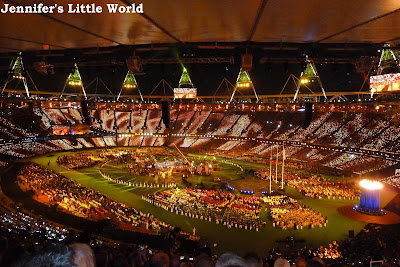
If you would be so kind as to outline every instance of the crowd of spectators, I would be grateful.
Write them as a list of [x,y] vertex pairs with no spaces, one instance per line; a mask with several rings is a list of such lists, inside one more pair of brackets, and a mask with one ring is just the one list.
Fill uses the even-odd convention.
[[38,142],[30,140],[28,141],[22,141],[18,143],[5,145],[4,146],[0,146],[0,153],[14,157],[23,158],[38,155],[44,154],[56,151],[58,149],[56,149],[50,145],[45,142]]
[[287,196],[280,195],[282,196],[272,196],[264,197],[264,201],[269,205],[270,215],[273,221],[273,226],[278,227],[284,229],[303,229],[303,227],[313,228],[325,226],[328,221],[326,217],[310,208],[307,207],[296,200]]
[[[341,180],[330,180],[322,176],[309,173],[302,172],[298,172],[291,170],[287,170],[284,176],[284,182],[287,186],[291,186],[304,195],[308,197],[315,198],[352,199],[359,198],[360,194],[360,190],[353,181]],[[260,177],[264,179],[268,179],[269,173],[269,168],[259,168],[255,173]]]
[[360,190],[356,186],[354,182],[350,182],[338,180],[332,181],[322,177],[315,175],[310,175],[304,178],[304,175],[295,174],[293,175],[288,175],[286,178],[287,185],[291,186],[295,188],[301,193],[306,196],[314,198],[323,198],[352,199],[359,198],[360,194]]
[[219,190],[212,190],[190,189],[189,188],[181,189],[177,188],[141,197],[145,200],[157,206],[175,213],[209,221],[224,225],[230,228],[234,227],[258,231],[262,224],[259,215],[261,207],[261,203],[259,198],[251,197],[239,196]]
[[260,219],[260,214],[262,201],[257,197],[236,196],[227,206],[222,216],[221,214],[217,214],[215,219],[217,224],[221,224],[225,225],[229,228],[235,227],[236,228],[242,228],[248,230],[253,230],[258,231],[262,227],[263,223]]
[[102,177],[108,180],[118,184],[122,184],[126,186],[144,188],[174,188],[176,187],[176,183],[153,183],[137,182],[133,182],[122,179],[120,179],[114,178],[106,174],[100,169],[99,172]]
[[21,187],[32,192],[37,198],[44,197],[47,202],[52,205],[56,204],[64,211],[79,216],[94,220],[109,218],[118,224],[125,225],[129,225],[132,229],[140,227],[144,227],[150,230],[158,231],[162,228],[169,228],[169,225],[160,221],[151,214],[145,214],[126,205],[113,200],[109,197],[93,190],[85,187],[73,181],[62,175],[34,164],[32,164],[22,169],[18,177]]
[[[217,140],[214,135],[230,138],[241,137],[254,137],[278,140],[289,140],[339,148],[344,147],[395,153],[398,149],[397,141],[400,137],[400,133],[396,119],[396,115],[391,113],[354,112],[315,111],[313,121],[306,129],[302,129],[301,112],[284,112],[264,111],[257,113],[242,111],[225,111],[224,109],[211,111],[191,110],[171,110],[171,134],[182,134],[178,139],[150,136],[155,133],[165,132],[161,120],[159,110],[146,110],[116,111],[107,109],[89,110],[89,116],[93,117],[92,122],[92,129],[104,130],[108,133],[144,133],[149,135],[144,138],[140,137],[122,137],[110,136],[88,137],[72,139],[68,135],[60,140],[45,140],[40,143],[32,140],[18,141],[19,139],[38,135],[37,127],[42,127],[42,133],[46,131],[53,125],[73,125],[82,121],[82,115],[79,106],[70,106],[57,108],[47,107],[45,108],[33,108],[33,115],[40,122],[36,128],[24,126],[13,119],[17,113],[21,113],[24,109],[8,110],[0,121],[0,137],[14,142],[0,145],[0,152],[14,157],[27,157],[59,150],[67,150],[91,147],[112,147],[117,145],[132,146],[157,146],[174,143],[178,146],[205,151],[213,149],[223,152],[239,150],[235,156],[241,156],[240,150],[245,143],[252,144],[246,147],[247,153],[266,158],[269,154],[271,145],[263,143],[234,140]],[[397,161],[390,158],[379,158],[361,154],[344,154],[338,151],[330,153],[321,148],[314,148],[312,153],[303,153],[308,148],[302,147],[287,146],[287,156],[288,160],[302,161],[329,167],[333,169],[356,172],[361,174],[382,169],[394,165]],[[198,134],[208,138],[185,136],[185,134]]]
[[23,237],[30,236],[35,236],[44,238],[50,240],[60,241],[64,240],[70,231],[60,226],[56,226],[52,224],[41,218],[37,219],[18,210],[13,210],[10,208],[4,206],[0,206],[0,231],[3,233],[7,233],[7,235],[14,236],[14,235]]
[[[309,127],[303,130],[299,124],[289,125],[284,113],[274,112],[258,114],[254,117],[247,114],[228,112],[195,111],[182,115],[176,127],[176,132],[198,134],[217,134],[232,137],[262,137],[280,140],[304,141],[331,146],[360,148],[378,151],[397,152],[400,131],[390,114],[381,114],[381,121],[361,113],[347,115],[337,112],[314,113],[314,118]],[[261,227],[259,216],[261,205],[265,204],[276,227],[285,228],[318,227],[327,223],[327,218],[289,197],[266,197],[262,199],[226,195],[218,191],[182,189],[178,193],[174,190],[144,197],[147,201],[176,213],[211,221],[231,227],[255,230]],[[112,200],[107,197],[75,183],[65,177],[35,165],[31,165],[21,172],[19,180],[23,187],[33,192],[37,198],[44,197],[52,204],[81,216],[92,219],[109,217],[116,221],[136,227],[144,227],[155,230],[170,227],[148,214],[144,214]],[[383,255],[390,261],[398,256],[398,241],[393,241],[394,237],[381,232],[379,228],[373,227],[363,232],[359,238],[350,243],[344,245],[342,251],[334,244],[328,248],[321,248],[312,254],[324,258],[334,258],[344,256],[351,262],[365,264],[365,259]],[[287,146],[287,157],[336,169],[349,170],[361,173],[378,170],[397,163],[392,160],[380,159],[357,154],[343,154],[339,152],[327,152],[318,148],[306,149],[301,147]],[[76,148],[116,146],[115,137],[86,138],[74,143],[70,140],[49,140],[41,142],[28,141],[2,145],[0,153],[19,158],[61,150],[68,150]],[[353,184],[327,180],[314,176],[296,176],[289,173],[284,181],[308,197],[357,198],[359,194]],[[262,162],[276,146],[268,144],[251,143],[244,156],[243,150],[237,149],[244,142],[235,140],[227,141],[218,141],[188,137],[181,137],[180,141],[176,141],[177,146],[199,147],[206,151],[212,148],[228,151],[227,155],[231,157],[249,157]],[[12,213],[1,210],[2,232],[12,235],[24,233],[31,236],[40,235],[41,229],[46,229],[45,239],[61,240],[65,234],[61,228],[57,229],[44,222],[18,212]],[[121,118],[128,122],[119,128],[120,122],[116,112],[111,110],[101,110],[95,123],[107,131],[114,132],[123,130],[130,133],[134,127],[146,131],[158,131],[157,117],[146,129],[146,120],[151,112],[134,111],[141,118],[133,116],[133,112],[125,112]],[[42,116],[43,128],[48,127],[54,124],[74,124],[83,118],[77,109],[34,109],[35,114]],[[0,134],[3,139],[13,139],[24,138],[33,134],[16,122],[2,117],[0,123]],[[61,158],[59,162],[72,169],[91,165],[90,156],[83,156],[75,159]],[[397,175],[383,181],[399,189],[400,179]],[[170,254],[168,258],[172,263],[175,255]],[[149,142],[161,145],[165,142]],[[264,170],[267,176],[270,170]],[[219,151],[214,154],[218,155],[223,151]],[[138,247],[136,253],[141,254]],[[371,250],[376,247],[378,252]]]
[[217,267],[223,267],[234,266],[239,267],[300,266],[326,266],[325,261],[331,262],[329,258],[325,260],[319,256],[321,250],[310,250],[302,249],[295,255],[286,256],[271,250],[266,259],[261,257],[258,253],[252,252],[248,252],[242,257],[234,253],[229,252],[225,253],[220,256],[211,255],[209,247],[201,242],[194,248],[190,254],[182,254],[181,248],[168,251],[164,250],[155,250],[143,245],[131,245],[114,243],[113,245],[98,241],[92,239],[88,240],[79,236],[72,236],[67,242],[58,243],[50,242],[46,240],[32,244],[25,244],[21,246],[10,245],[9,239],[3,237],[0,241],[1,248],[0,255],[0,264],[11,267],[28,266],[93,267],[126,267],[135,266],[142,267],[146,266],[153,267],[192,267],[196,266]]
[[342,258],[342,252],[340,251],[339,244],[335,241],[333,241],[331,245],[330,243],[326,248],[322,246],[319,248],[318,253],[317,255],[321,258],[330,259],[335,259]]
[[17,126],[10,120],[3,117],[0,117],[0,138],[3,139],[17,139],[19,138],[28,136],[28,135],[27,131]]
[[[195,266],[241,266],[246,267],[291,266],[368,266],[371,260],[382,260],[384,266],[397,266],[399,239],[398,233],[393,231],[393,227],[387,229],[383,226],[370,224],[353,239],[345,241],[340,245],[334,241],[326,247],[322,246],[318,248],[304,247],[282,251],[278,249],[270,249],[261,254],[249,252],[242,257],[232,253],[226,253],[218,257],[214,253],[213,248],[209,246],[207,241],[201,239],[189,247],[184,241],[185,237],[180,234],[180,230],[176,228],[164,237],[164,241],[159,248],[150,248],[144,244],[126,244],[112,240],[95,238],[86,232],[81,233],[58,226],[39,218],[35,218],[20,211],[1,206],[0,211],[1,231],[0,248],[0,266],[77,266],[81,267],[146,266],[162,267]],[[287,247],[294,245],[295,240],[288,238]]]
[[[191,267],[195,266],[224,267],[230,266],[245,267],[291,266],[369,266],[369,261],[378,259],[385,263],[381,266],[395,266],[397,253],[395,243],[391,243],[394,239],[389,237],[390,243],[386,243],[385,235],[378,226],[372,225],[352,240],[346,242],[340,246],[335,241],[327,247],[320,247],[316,249],[305,247],[283,253],[277,249],[271,249],[262,254],[251,252],[245,253],[243,257],[229,252],[216,257],[206,241],[200,240],[189,251],[182,242],[182,237],[179,233],[179,229],[171,232],[165,236],[165,245],[160,249],[150,248],[143,244],[123,244],[106,240],[101,240],[82,234],[77,234],[73,232],[66,232],[64,238],[57,240],[42,234],[31,234],[25,230],[15,235],[14,230],[10,231],[2,229],[2,237],[0,241],[0,265],[5,266],[70,266],[89,267],[96,266],[100,267],[127,266],[173,267],[184,266]],[[381,239],[378,251],[372,251],[371,243],[374,243]],[[391,245],[390,251],[384,252]],[[393,251],[394,255],[387,255]],[[46,227],[52,227],[50,223]]]
[[382,182],[383,182],[394,187],[398,189],[400,189],[400,174],[397,174],[390,176],[383,179],[382,178]]
[[173,122],[172,129],[173,129],[175,133],[180,134],[184,133],[188,130],[190,126],[190,122],[192,118],[195,113],[195,111],[179,111],[179,113],[176,118],[174,124]]
[[6,207],[1,206],[0,209],[0,266],[16,267],[23,266],[33,266],[37,267],[44,266],[83,267],[89,267],[136,266],[145,266],[149,259],[149,250],[146,245],[146,256],[141,249],[142,246],[138,244],[125,244],[120,242],[99,237],[94,237],[88,232],[81,232],[73,230],[68,230],[51,222],[46,221],[42,219],[37,219],[20,211],[14,211]]
[[80,152],[82,153],[66,154],[68,155],[59,156],[56,161],[58,165],[65,167],[65,168],[74,170],[77,169],[88,168],[93,166],[105,160],[102,158],[93,156],[93,154],[86,152]]
[[392,225],[379,225],[371,223],[366,226],[361,232],[352,239],[346,240],[342,242],[340,250],[343,256],[347,262],[356,263],[353,265],[366,266],[370,266],[370,261],[381,261],[387,264],[381,266],[399,266],[400,252],[399,248],[400,246],[400,234],[398,230],[398,224]]
[[231,229],[232,227],[258,231],[265,223],[260,220],[260,214],[263,203],[269,212],[274,226],[284,229],[290,228],[301,229],[304,227],[312,228],[318,226],[325,226],[327,222],[327,218],[311,209],[305,206],[294,199],[286,196],[273,196],[257,197],[236,195],[219,190],[185,189],[176,188],[141,197],[145,200],[168,211],[183,215],[215,222],[217,224],[221,224]]
[[221,211],[223,207],[229,203],[231,195],[227,193],[216,191],[209,191],[197,189],[184,188],[184,189],[177,188],[159,192],[148,196],[143,195],[142,198],[152,204],[175,213],[209,221],[211,221],[214,214]]
[[241,141],[228,141],[226,142],[217,148],[218,150],[231,151],[235,146],[239,145]]
[[243,114],[236,122],[229,132],[228,133],[227,135],[230,136],[240,136],[244,133],[251,122],[251,115],[245,114]]
[[234,114],[230,113],[232,114],[225,114],[225,115],[221,121],[216,126],[215,131],[213,131],[213,134],[218,136],[221,135],[225,135],[229,134],[232,130],[232,128],[238,120],[240,120],[241,115],[239,114]]

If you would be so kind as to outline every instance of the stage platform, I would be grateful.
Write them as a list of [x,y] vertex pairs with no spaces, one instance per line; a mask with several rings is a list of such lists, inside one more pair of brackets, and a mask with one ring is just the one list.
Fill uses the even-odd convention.
[[355,207],[352,205],[346,205],[348,206],[343,206],[337,209],[343,215],[354,220],[360,221],[362,222],[379,224],[383,225],[387,225],[396,224],[400,223],[400,216],[393,212],[384,209],[385,215],[370,215],[359,212],[353,209]]

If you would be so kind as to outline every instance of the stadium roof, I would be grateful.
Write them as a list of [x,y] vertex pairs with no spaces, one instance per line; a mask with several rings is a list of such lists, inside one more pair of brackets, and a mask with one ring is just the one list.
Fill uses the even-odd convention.
[[[136,5],[143,3],[143,14],[109,14],[105,1],[83,0],[66,1],[61,0],[26,1],[20,0],[1,0],[0,9],[5,9],[5,4],[16,5],[33,5],[41,2],[45,5],[56,5],[64,7],[64,13],[43,14],[0,14],[0,53],[34,50],[46,50],[112,46],[175,43],[240,43],[387,43],[399,44],[400,40],[400,0],[353,0],[349,1],[319,0],[300,1],[296,0],[185,0],[147,0],[137,1]],[[68,4],[93,4],[103,6],[103,12],[99,14],[80,14],[68,13]],[[125,6],[133,4],[131,0],[113,0],[109,2]]]

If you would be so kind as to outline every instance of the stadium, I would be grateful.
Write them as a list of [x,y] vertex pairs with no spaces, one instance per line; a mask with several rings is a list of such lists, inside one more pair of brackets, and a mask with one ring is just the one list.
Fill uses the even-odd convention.
[[[231,3],[209,1],[175,2],[144,1],[135,14],[26,14],[2,14],[0,20],[3,26],[12,21],[15,30],[0,29],[0,67],[3,72],[0,105],[1,231],[0,266],[25,266],[58,253],[74,266],[255,266],[398,266],[400,227],[400,159],[399,50],[395,24],[400,6],[391,0],[378,3],[316,3],[309,6],[288,0],[286,8],[272,1],[253,1],[245,7],[239,0]],[[290,25],[276,15],[283,9],[296,23]],[[348,16],[341,26],[335,20],[339,11]],[[168,10],[177,18],[175,26],[161,10]],[[8,5],[29,8],[19,0]],[[121,1],[123,7],[132,7],[134,3]],[[209,12],[208,22],[201,20]]]

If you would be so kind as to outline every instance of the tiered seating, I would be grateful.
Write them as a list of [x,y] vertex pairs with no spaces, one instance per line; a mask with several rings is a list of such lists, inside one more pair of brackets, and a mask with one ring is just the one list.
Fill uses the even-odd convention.
[[26,137],[29,135],[28,134],[25,130],[18,127],[10,121],[7,119],[0,117],[0,135],[1,139],[9,140],[12,139],[17,139],[22,137]]
[[261,136],[262,132],[263,127],[264,129],[265,122],[261,119],[259,118],[264,117],[264,112],[259,112],[261,113],[257,113],[253,119],[253,120],[247,128],[246,131],[242,136],[245,137],[257,137]]
[[212,112],[204,122],[201,127],[201,128],[198,129],[198,133],[204,134],[205,135],[213,133],[217,128],[219,124],[223,118],[225,114],[223,113],[216,112]]
[[57,150],[57,149],[52,146],[45,144],[37,142],[33,142],[30,141],[26,142],[22,142],[15,144],[9,144],[2,146],[0,146],[0,153],[3,154],[18,157],[28,157],[37,155],[44,154]]
[[275,124],[272,124],[272,128],[273,127],[271,132],[268,136],[269,139],[284,140],[286,140],[288,131],[289,135],[297,128],[303,123],[303,118],[297,114],[293,114],[292,112],[282,112],[280,113],[275,113],[272,118],[276,117],[275,118],[274,120]]
[[398,189],[400,189],[400,176],[398,173],[397,175],[393,175],[386,178],[382,179],[383,182],[397,188]]
[[46,113],[47,117],[52,121],[52,124],[57,124],[68,125],[68,123],[62,112],[58,109],[54,108],[45,108],[41,110]]
[[161,126],[161,124],[163,124],[161,120],[161,111],[157,110],[148,110],[146,121],[146,128],[144,129],[144,133],[156,133],[160,130],[162,129]]
[[102,128],[107,131],[114,132],[115,132],[115,117],[114,112],[113,110],[109,110],[103,109],[99,111],[100,117],[103,122],[102,124]]
[[168,142],[166,141],[170,138],[160,137],[159,137],[155,140],[154,145],[155,146],[163,146],[165,142]]
[[232,131],[232,128],[236,122],[240,117],[240,115],[238,114],[226,114],[222,121],[220,123],[217,127],[216,131],[214,131],[213,135],[225,135]]
[[89,109],[89,115],[91,119],[91,124],[93,127],[101,129],[102,128],[101,123],[102,125],[102,122],[99,111],[95,109],[91,109],[90,111]]
[[72,108],[63,108],[65,109],[60,109],[64,116],[66,117],[70,124],[73,124],[82,123],[82,118],[81,114],[78,109]]
[[169,139],[169,146],[173,146],[173,144],[179,147],[184,140],[186,138],[180,137],[172,137],[170,138]]
[[400,128],[395,127],[391,126],[388,126],[382,133],[378,136],[372,140],[371,141],[371,142],[364,145],[363,148],[371,150],[381,151],[381,150],[389,152],[392,152],[391,149],[387,150],[386,148],[385,150],[385,146],[392,142],[395,142],[400,136]]
[[[330,117],[311,135],[310,141],[316,143],[330,143],[335,140],[332,135],[333,133],[339,129],[342,125],[342,116],[343,115],[339,114],[332,113]],[[327,138],[332,140],[331,141],[327,140],[323,140]]]
[[244,114],[240,116],[240,117],[236,123],[232,128],[232,130],[226,135],[231,136],[241,136],[245,129],[247,129],[247,128],[251,122],[251,119],[252,115]]
[[154,231],[166,227],[170,226],[154,218],[150,218],[144,214],[124,204],[115,201],[107,196],[85,187],[71,180],[60,174],[36,165],[30,165],[20,171],[19,180],[23,188],[32,188],[37,195],[43,195],[52,204],[57,203],[58,207],[69,213],[72,213],[78,216],[94,219],[101,219],[110,218],[115,222],[119,224],[127,224],[135,227],[148,225],[155,226]]
[[188,124],[188,129],[186,132],[186,133],[191,134],[197,134],[198,129],[202,126],[204,122],[208,117],[210,115],[211,111],[207,111],[203,110],[204,111],[196,111],[189,125]]
[[130,124],[131,124],[130,120],[131,112],[129,112],[115,111],[116,120],[118,129],[117,130],[118,133],[126,133],[130,132]]
[[354,158],[352,161],[349,161],[337,168],[361,174],[363,174],[371,172],[391,166],[397,164],[396,161],[386,160],[381,158],[377,158],[365,156],[361,157]]
[[[50,148],[43,149],[43,151],[73,149],[92,147],[135,146],[161,146],[165,144],[191,148],[199,152],[217,149],[221,153],[231,151],[237,157],[241,157],[243,153],[239,151],[241,147],[246,147],[246,156],[267,157],[275,147],[257,140],[235,140],[236,137],[246,138],[253,137],[275,140],[287,140],[330,147],[341,147],[356,148],[396,153],[400,148],[400,132],[395,114],[352,112],[315,111],[313,115],[314,119],[306,129],[302,129],[302,122],[304,118],[304,113],[287,111],[281,112],[269,111],[253,112],[225,110],[203,110],[184,108],[179,109],[173,108],[170,115],[171,120],[170,129],[166,129],[161,117],[162,111],[154,108],[125,111],[114,110],[106,107],[89,110],[89,116],[93,117],[92,128],[96,133],[101,133],[99,127],[109,132],[105,135],[89,139],[80,137],[76,140],[67,137],[61,141],[49,141]],[[80,110],[73,108],[45,108],[43,113],[39,108],[33,108],[34,113],[30,115],[25,110],[7,111],[0,120],[0,139],[17,139],[39,135],[52,124],[68,126],[82,121]],[[345,170],[361,172],[395,164],[395,161],[375,159],[355,153],[354,155],[346,154],[328,149],[308,148],[299,142],[299,146],[288,147],[286,156],[290,159],[305,161],[315,165],[319,165]],[[19,144],[1,148],[8,155],[25,157],[42,150]],[[30,127],[25,128],[12,120],[26,113],[26,117],[41,118],[36,128]],[[109,136],[113,133],[119,133],[118,138]],[[140,134],[140,136],[127,136],[128,133],[133,134]],[[169,136],[161,137],[157,134],[165,134]],[[227,139],[218,139],[220,136]],[[363,169],[362,165],[369,166]]]
[[123,147],[124,146],[129,146],[129,138],[127,137],[118,137],[117,142],[117,146]]
[[143,146],[153,146],[153,145],[157,138],[155,137],[151,137],[145,136],[144,135],[143,140],[141,144]]
[[197,140],[192,143],[191,148],[204,148],[206,144],[210,142],[210,139],[206,138],[198,138]]
[[96,147],[105,147],[106,145],[103,138],[102,137],[98,137],[96,138],[92,138],[92,141]]
[[106,146],[111,147],[117,146],[116,145],[115,137],[113,136],[106,136],[102,139],[104,139]]
[[60,150],[69,150],[73,149],[73,147],[69,145],[62,140],[49,140],[48,142],[52,144]]
[[64,142],[68,145],[74,148],[75,149],[80,149],[85,147],[75,139],[76,140],[68,139],[63,139]]
[[172,128],[176,120],[179,113],[179,111],[175,109],[171,109],[173,110],[170,110],[170,127],[168,130],[165,126],[164,122],[161,122],[159,129],[157,132],[158,133],[166,133],[164,134],[172,133],[174,132]]
[[356,132],[360,130],[366,122],[365,121],[365,117],[361,114],[356,114],[354,118],[350,120],[336,131],[333,134],[333,140],[334,138],[333,144],[336,146],[348,146],[352,143],[355,142],[351,140],[351,136]]
[[40,123],[40,127],[43,129],[47,129],[51,127],[51,122],[50,120],[44,112],[43,114],[40,108],[33,108],[33,111],[35,115],[41,118]]
[[190,147],[197,139],[198,138],[192,137],[186,137],[180,145],[180,147]]
[[21,233],[25,233],[27,235],[38,236],[38,233],[43,233],[46,239],[50,240],[61,241],[65,239],[69,232],[68,230],[50,223],[49,223],[42,219],[37,219],[31,216],[25,214],[19,211],[14,211],[0,206],[0,228],[3,233],[8,233],[7,235],[13,234],[21,236],[20,242],[23,242],[23,239],[27,237],[22,237]]
[[226,150],[230,151],[231,150],[241,142],[239,141],[227,141],[227,142],[223,144],[216,149],[221,150]]
[[173,125],[172,129],[174,133],[180,134],[184,133],[188,130],[190,121],[195,113],[195,111],[181,111],[183,110],[179,111],[179,115]]
[[372,118],[371,120],[358,130],[358,132],[352,135],[349,141],[348,141],[343,145],[346,146],[351,146],[353,145],[357,147],[362,147],[365,142],[370,142],[369,138],[372,138],[380,132],[384,130],[388,125],[388,122],[379,117],[375,118]]
[[147,114],[146,110],[139,110],[137,111],[132,111],[132,132],[134,133],[138,133],[143,132],[143,126],[145,125],[146,115]]
[[91,141],[90,138],[77,138],[77,141],[82,144],[83,147],[86,148],[90,148],[94,147],[94,145]]
[[323,114],[315,113],[319,116],[317,116],[316,115],[314,119],[306,129],[300,128],[300,127],[291,129],[293,132],[289,138],[289,140],[298,141],[304,141],[308,135],[312,134],[315,131],[330,117],[332,113],[331,112],[327,112],[325,113],[321,113]]
[[129,146],[140,146],[142,141],[142,137],[140,136],[136,136],[134,137],[130,137],[128,143]]

